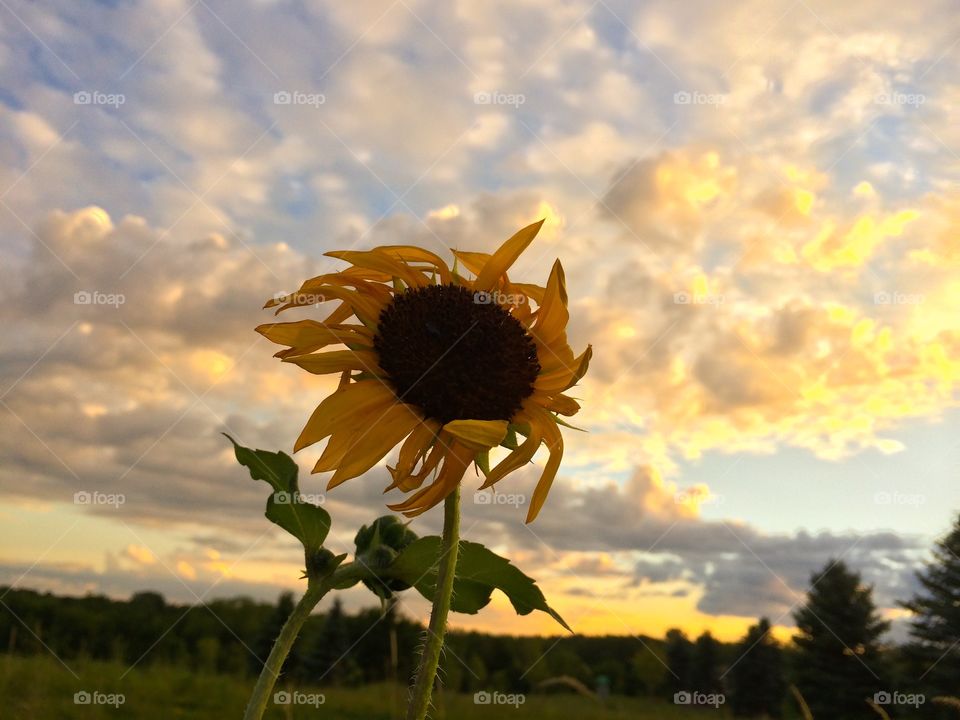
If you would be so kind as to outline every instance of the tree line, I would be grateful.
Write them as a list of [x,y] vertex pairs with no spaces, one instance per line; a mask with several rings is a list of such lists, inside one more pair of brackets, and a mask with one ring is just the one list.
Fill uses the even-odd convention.
[[930,563],[916,575],[920,589],[912,599],[899,603],[912,614],[908,642],[896,647],[881,641],[891,623],[880,616],[873,599],[873,587],[864,584],[860,575],[840,560],[831,560],[811,577],[806,599],[791,613],[798,630],[790,645],[782,648],[772,637],[770,621],[762,617],[733,648],[721,645],[706,632],[692,642],[677,628],[667,633],[665,655],[668,668],[663,694],[684,700],[720,694],[737,717],[781,717],[792,684],[814,718],[837,720],[869,720],[879,717],[956,718],[960,692],[960,517],[949,533],[936,543]]
[[[738,643],[721,643],[706,632],[692,641],[680,630],[670,630],[664,640],[630,636],[511,637],[476,633],[451,632],[443,664],[443,683],[454,691],[532,692],[551,679],[564,678],[598,694],[655,695],[677,702],[716,695],[739,717],[779,717],[787,702],[788,687],[794,684],[816,719],[855,720],[879,717],[866,700],[878,701],[891,717],[957,717],[931,701],[936,696],[960,696],[960,517],[949,534],[936,544],[931,562],[918,575],[919,593],[901,605],[912,613],[909,642],[897,647],[882,643],[889,623],[878,615],[871,588],[843,561],[832,561],[813,575],[805,601],[792,613],[798,632],[786,647],[773,640],[769,619],[761,618]],[[0,586],[4,609],[0,614],[0,642],[6,652],[20,654],[52,652],[66,660],[88,658],[144,667],[163,662],[206,672],[255,676],[294,604],[293,595],[284,593],[276,605],[241,597],[192,606],[173,605],[155,592],[140,592],[124,602],[103,596],[69,597]],[[400,614],[393,603],[348,614],[337,601],[326,613],[311,615],[284,669],[284,682],[295,685],[346,685],[409,680],[424,628]],[[922,694],[924,701],[919,707],[897,707]]]

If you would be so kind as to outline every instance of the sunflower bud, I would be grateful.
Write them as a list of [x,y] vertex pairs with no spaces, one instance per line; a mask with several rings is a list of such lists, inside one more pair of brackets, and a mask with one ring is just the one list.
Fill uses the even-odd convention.
[[356,559],[372,571],[375,577],[363,580],[364,584],[375,594],[384,599],[390,598],[393,593],[408,589],[410,585],[400,580],[382,577],[380,573],[390,567],[400,552],[416,539],[417,535],[394,515],[380,517],[368,526],[362,526],[355,536]]

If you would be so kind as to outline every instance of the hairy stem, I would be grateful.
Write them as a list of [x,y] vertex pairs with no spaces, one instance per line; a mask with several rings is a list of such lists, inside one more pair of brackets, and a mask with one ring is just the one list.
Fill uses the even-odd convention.
[[444,504],[444,524],[440,552],[437,583],[425,645],[421,655],[420,662],[406,718],[410,720],[424,720],[430,707],[432,692],[442,649],[447,617],[450,607],[459,548],[460,490],[458,486],[448,495]]
[[308,588],[283,626],[261,671],[243,716],[244,720],[261,720],[269,700],[280,671],[291,650],[302,627],[314,608],[330,589],[345,581],[362,575],[364,569],[356,563],[349,563],[338,568],[330,577],[319,579],[308,578]]

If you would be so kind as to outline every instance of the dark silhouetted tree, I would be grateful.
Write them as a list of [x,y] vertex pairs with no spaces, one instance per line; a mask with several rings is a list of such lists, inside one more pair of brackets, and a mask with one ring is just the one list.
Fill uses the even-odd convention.
[[720,654],[721,650],[719,642],[707,631],[700,635],[695,642],[691,671],[691,687],[696,691],[707,694],[721,693],[722,685],[720,678]]
[[669,629],[666,635],[665,654],[665,661],[667,668],[664,679],[664,694],[671,699],[676,692],[692,690],[692,679],[693,645],[684,633],[678,629]]
[[350,634],[347,620],[340,599],[336,598],[324,619],[322,627],[317,636],[314,647],[308,656],[308,672],[311,682],[319,682],[336,685],[343,684],[354,679],[356,667],[355,661],[350,655]]
[[780,717],[786,686],[783,671],[782,651],[770,634],[770,622],[765,618],[761,618],[758,624],[750,627],[746,635],[736,648],[732,665],[726,675],[730,707],[736,717]]
[[813,575],[805,605],[793,612],[799,633],[794,639],[798,649],[795,672],[796,682],[815,718],[833,718],[846,720],[871,719],[878,717],[865,701],[880,691],[888,690],[878,640],[890,625],[879,617],[872,596],[872,587],[863,585],[860,575],[839,561],[830,561],[823,570]]
[[949,533],[935,544],[932,561],[917,576],[921,589],[915,597],[902,605],[915,614],[910,627],[911,641],[904,650],[913,671],[912,676],[923,677],[922,688],[928,695],[960,695],[960,516]]

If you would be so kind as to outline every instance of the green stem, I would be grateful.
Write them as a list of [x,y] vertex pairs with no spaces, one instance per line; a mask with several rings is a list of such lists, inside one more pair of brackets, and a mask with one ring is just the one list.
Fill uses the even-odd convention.
[[309,578],[307,590],[283,626],[260,673],[243,716],[244,720],[261,720],[264,713],[280,671],[291,650],[302,627],[314,608],[330,589],[352,578],[359,577],[364,573],[364,569],[356,563],[349,563],[340,567],[330,576],[320,579]]
[[424,720],[430,707],[431,697],[443,643],[447,617],[450,607],[459,548],[460,490],[458,486],[448,495],[444,504],[444,522],[439,561],[437,584],[425,645],[422,654],[406,718],[410,720]]

